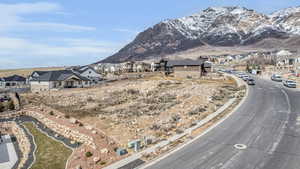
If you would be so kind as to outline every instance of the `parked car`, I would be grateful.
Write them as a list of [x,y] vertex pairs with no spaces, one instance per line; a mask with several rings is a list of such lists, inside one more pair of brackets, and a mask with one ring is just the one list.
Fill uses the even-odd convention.
[[272,81],[281,82],[283,81],[282,77],[279,75],[273,74],[271,77],[271,79]]
[[246,81],[251,78],[249,77],[251,76],[245,75],[243,75],[242,78],[245,82]]
[[255,85],[255,80],[253,78],[249,78],[247,81],[247,84],[250,85]]
[[241,78],[246,74],[242,73],[239,73],[238,72],[237,77]]
[[10,98],[7,96],[4,96],[0,97],[0,102],[10,101]]
[[296,88],[297,86],[296,82],[291,80],[284,80],[283,83],[284,86],[291,88]]

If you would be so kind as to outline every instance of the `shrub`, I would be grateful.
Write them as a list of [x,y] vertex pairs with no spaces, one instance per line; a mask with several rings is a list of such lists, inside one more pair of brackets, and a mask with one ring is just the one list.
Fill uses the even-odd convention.
[[53,113],[55,112],[51,111],[50,110],[49,115],[53,116],[55,114]]
[[100,164],[101,165],[105,165],[107,163],[105,161],[101,161]]
[[87,100],[87,102],[94,102],[95,101],[92,97],[88,97]]
[[15,105],[14,105],[13,101],[9,101],[8,104],[8,109],[10,110],[14,110],[15,109]]
[[0,103],[0,112],[3,112],[5,109],[5,107],[1,101]]
[[94,155],[90,152],[86,152],[85,155],[85,156],[89,158],[90,157]]
[[71,117],[68,115],[63,116],[68,119]]

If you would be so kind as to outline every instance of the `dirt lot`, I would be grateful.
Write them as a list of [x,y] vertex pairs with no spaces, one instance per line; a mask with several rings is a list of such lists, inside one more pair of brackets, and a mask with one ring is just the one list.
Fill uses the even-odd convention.
[[175,77],[166,77],[160,74],[154,74],[151,76],[134,80],[126,80],[118,81],[87,89],[71,89],[54,92],[37,94],[29,94],[25,95],[28,103],[39,104],[44,104],[60,111],[69,116],[72,116],[87,124],[89,124],[103,131],[109,136],[113,138],[121,145],[125,147],[129,141],[146,137],[152,137],[154,142],[163,139],[181,131],[193,125],[195,121],[205,118],[209,114],[213,112],[219,107],[223,105],[228,99],[234,95],[237,90],[234,80],[218,75],[211,75],[205,78],[199,78],[197,73],[177,73]]

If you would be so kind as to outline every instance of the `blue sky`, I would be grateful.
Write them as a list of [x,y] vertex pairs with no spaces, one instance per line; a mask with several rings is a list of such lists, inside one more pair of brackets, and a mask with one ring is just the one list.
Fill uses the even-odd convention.
[[163,20],[185,16],[198,12],[211,6],[242,6],[253,9],[267,14],[280,9],[295,6],[300,6],[300,0],[191,0],[187,1],[179,0],[153,0],[149,1],[133,0],[126,1],[122,0],[111,0],[107,1],[97,0],[54,0],[48,1],[26,0],[0,0],[0,69],[53,66],[81,65],[96,62],[116,52],[123,46],[132,40],[141,31]]

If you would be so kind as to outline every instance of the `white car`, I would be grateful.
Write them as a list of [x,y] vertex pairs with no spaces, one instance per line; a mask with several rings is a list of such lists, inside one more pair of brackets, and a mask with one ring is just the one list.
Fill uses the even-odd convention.
[[284,86],[291,88],[296,88],[297,86],[296,82],[291,80],[284,80],[283,83]]

